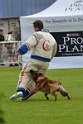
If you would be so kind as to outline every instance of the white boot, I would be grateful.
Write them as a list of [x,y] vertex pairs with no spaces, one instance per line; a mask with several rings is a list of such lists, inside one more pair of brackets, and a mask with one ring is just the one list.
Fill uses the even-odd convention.
[[18,92],[17,92],[10,97],[11,100],[14,100],[19,97],[22,97],[23,93],[24,92],[20,91]]

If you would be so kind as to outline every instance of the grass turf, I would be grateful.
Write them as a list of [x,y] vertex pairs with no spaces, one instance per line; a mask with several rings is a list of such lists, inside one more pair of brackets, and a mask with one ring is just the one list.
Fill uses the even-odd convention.
[[50,94],[49,96],[50,100],[48,102],[45,98],[43,93],[39,92],[26,101],[21,101],[18,99],[14,101],[12,101],[10,100],[10,96],[15,92],[18,79],[18,76],[20,71],[20,67],[0,67],[0,93],[2,97],[0,97],[0,107],[4,112],[4,119],[6,122],[6,124],[52,124],[82,124],[83,122],[83,68],[77,69],[62,69],[48,70],[45,75],[51,79],[55,79],[61,81],[66,90],[68,91],[71,98],[72,99],[68,101],[66,97],[62,97],[58,92],[57,95],[57,101],[55,102],[53,97]]

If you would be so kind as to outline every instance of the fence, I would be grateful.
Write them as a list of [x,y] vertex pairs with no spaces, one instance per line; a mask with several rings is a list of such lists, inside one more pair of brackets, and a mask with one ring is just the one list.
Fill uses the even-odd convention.
[[22,42],[20,41],[2,41],[4,42],[0,42],[0,66],[4,65],[5,66],[17,66],[21,65],[22,61],[22,60],[21,56],[16,56],[17,49],[21,46]]

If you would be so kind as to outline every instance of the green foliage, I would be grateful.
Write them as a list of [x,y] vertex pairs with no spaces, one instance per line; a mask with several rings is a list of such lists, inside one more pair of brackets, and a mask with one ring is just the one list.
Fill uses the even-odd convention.
[[[61,81],[63,85],[68,92],[71,98],[71,100],[67,100],[67,98],[66,97],[62,97],[57,91],[57,101],[55,102],[53,97],[50,94],[49,97],[49,101],[46,100],[43,93],[41,92],[39,92],[31,97],[31,98],[25,101],[20,101],[20,99],[15,100],[17,101],[12,101],[10,100],[10,96],[15,92],[18,79],[19,71],[20,73],[20,68],[18,67],[0,67],[0,93],[2,93],[2,98],[0,99],[0,103],[2,110],[4,110],[4,118],[6,122],[6,124],[47,124],[82,124],[83,122],[83,68],[77,69],[60,69],[48,70],[45,75],[51,79],[55,79]],[[2,113],[1,115],[3,115],[3,111]]]
[[[4,115],[4,113],[2,109],[1,108],[1,104],[0,106],[0,124],[1,124],[5,123],[3,115]],[[0,98],[1,98],[1,97],[0,96]]]

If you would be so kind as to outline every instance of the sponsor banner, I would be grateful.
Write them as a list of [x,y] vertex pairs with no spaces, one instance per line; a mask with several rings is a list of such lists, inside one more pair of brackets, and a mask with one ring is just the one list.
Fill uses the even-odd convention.
[[51,32],[51,33],[54,37],[56,39],[58,48],[57,51],[56,57],[60,57],[73,56],[83,56],[83,32],[82,31],[78,31],[76,32]]
[[65,11],[78,11],[76,10],[81,11],[83,10],[83,0],[74,0],[73,3],[72,1],[70,5],[69,3],[69,6],[65,8]]

